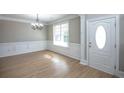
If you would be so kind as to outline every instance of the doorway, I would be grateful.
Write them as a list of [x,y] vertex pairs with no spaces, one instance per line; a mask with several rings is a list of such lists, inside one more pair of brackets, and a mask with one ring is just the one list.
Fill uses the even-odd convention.
[[114,74],[114,72],[116,68],[115,69],[116,65],[115,63],[116,61],[116,18],[107,18],[103,19],[93,20],[88,21],[87,25],[88,27],[88,48],[89,52],[88,50],[89,62],[89,66],[93,67],[94,68],[98,69],[111,74]]

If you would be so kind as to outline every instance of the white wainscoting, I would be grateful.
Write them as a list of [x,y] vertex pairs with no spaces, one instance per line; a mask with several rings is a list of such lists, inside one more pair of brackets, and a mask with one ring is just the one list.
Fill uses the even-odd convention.
[[0,43],[0,57],[4,57],[9,56],[21,54],[25,53],[38,51],[43,50],[45,50],[47,47],[47,41],[28,41],[24,42],[19,42],[5,43]]
[[47,49],[53,51],[54,51],[61,54],[74,58],[80,60],[80,44],[74,43],[69,43],[69,47],[62,47],[53,45],[53,42],[51,41],[47,41]]
[[25,42],[18,42],[4,43],[0,43],[0,57],[3,57],[16,55],[25,53],[39,51],[48,49],[49,50],[62,54],[66,56],[67,56],[80,60],[80,44],[72,43],[69,44],[69,47],[62,47],[53,45],[53,42],[51,41],[27,41]]

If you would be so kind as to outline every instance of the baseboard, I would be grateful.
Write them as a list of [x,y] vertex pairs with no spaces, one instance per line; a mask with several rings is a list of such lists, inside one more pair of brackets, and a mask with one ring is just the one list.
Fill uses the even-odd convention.
[[81,59],[80,64],[84,65],[88,65],[88,61],[86,60],[82,60]]
[[4,43],[0,43],[0,57],[4,57],[16,55],[27,53],[32,52],[38,51],[45,50],[47,46],[47,41],[27,41],[25,42],[18,42]]
[[64,55],[75,59],[80,60],[80,44],[74,43],[69,43],[69,47],[62,47],[53,45],[53,42],[51,41],[47,41],[48,46],[47,49],[53,51]]
[[124,72],[120,71],[118,71],[117,73],[116,71],[116,76],[122,78],[124,78]]

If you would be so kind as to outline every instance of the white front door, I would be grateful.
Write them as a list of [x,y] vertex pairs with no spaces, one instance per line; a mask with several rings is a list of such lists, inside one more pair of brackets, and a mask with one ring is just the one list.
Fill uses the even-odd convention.
[[114,74],[115,58],[115,47],[116,49],[115,40],[115,18],[111,18],[109,19],[105,19],[92,21],[88,21],[88,31],[89,45],[88,43],[89,49],[89,64],[90,66],[103,71],[109,73]]

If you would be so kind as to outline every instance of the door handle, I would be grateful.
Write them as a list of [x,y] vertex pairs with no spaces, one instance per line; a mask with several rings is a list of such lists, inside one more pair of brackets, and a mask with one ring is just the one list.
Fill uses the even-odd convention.
[[91,42],[88,43],[91,44]]
[[92,43],[90,41],[89,44],[89,48],[90,48]]
[[91,46],[92,45],[89,45],[89,49]]

